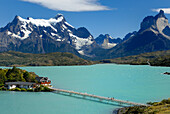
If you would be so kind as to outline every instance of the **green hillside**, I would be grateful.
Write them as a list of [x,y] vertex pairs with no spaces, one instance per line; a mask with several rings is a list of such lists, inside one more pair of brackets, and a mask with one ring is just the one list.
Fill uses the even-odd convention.
[[19,81],[26,82],[35,82],[37,83],[36,79],[34,78],[39,76],[37,75],[33,72],[27,72],[26,70],[22,70],[18,68],[15,67],[15,66],[11,69],[0,69],[0,86],[5,84],[5,82],[15,82]]
[[147,107],[139,106],[129,107],[123,108],[118,111],[118,114],[170,114],[170,97],[169,99],[165,99],[160,102],[148,103],[148,104],[152,105]]
[[170,50],[166,50],[168,51],[160,51],[148,53],[146,53],[138,55],[124,57],[112,59],[102,60],[99,62],[108,63],[124,64],[139,65],[145,65],[150,64],[152,66],[170,66]]
[[89,65],[94,64],[90,61],[88,61],[80,58],[70,53],[65,53],[59,52],[44,54],[39,54],[23,53],[19,52],[9,51],[10,52],[6,52],[0,53],[0,66],[57,66],[74,65]]

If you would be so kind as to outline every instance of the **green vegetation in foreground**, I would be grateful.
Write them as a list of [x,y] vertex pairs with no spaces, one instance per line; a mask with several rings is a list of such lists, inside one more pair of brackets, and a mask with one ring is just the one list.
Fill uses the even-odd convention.
[[37,75],[33,72],[28,72],[25,70],[24,70],[17,68],[15,66],[11,69],[0,69],[0,90],[10,91],[23,91],[38,92],[42,91],[44,92],[48,91],[52,91],[52,90],[45,86],[41,85],[39,86],[41,87],[37,87],[33,90],[34,89],[28,89],[20,88],[10,89],[8,90],[8,89],[4,87],[6,81],[7,82],[19,82],[17,81],[24,82],[31,82],[38,83],[36,79],[35,78],[39,75]]
[[128,107],[119,109],[118,114],[170,114],[170,97],[169,99],[165,99],[160,102],[156,102],[152,103],[151,102],[147,104],[152,105],[147,107],[141,106]]
[[76,65],[89,65],[93,64],[93,62],[79,58],[79,57],[70,53],[57,52],[53,53],[43,54],[39,54],[23,53],[19,52],[9,51],[10,52],[6,52],[0,53],[0,66],[59,66]]
[[170,66],[170,50],[166,50],[168,51],[160,51],[148,53],[146,53],[138,55],[124,57],[112,59],[104,60],[103,60],[99,62],[105,63],[109,63],[124,64],[139,65],[148,65],[148,61],[149,62],[151,66]]
[[38,76],[39,75],[37,75],[33,72],[28,72],[25,70],[23,70],[15,67],[15,66],[11,69],[0,69],[0,85],[4,85],[6,81],[7,82],[19,82],[17,81],[26,82],[33,82],[38,83],[36,79],[34,78]]

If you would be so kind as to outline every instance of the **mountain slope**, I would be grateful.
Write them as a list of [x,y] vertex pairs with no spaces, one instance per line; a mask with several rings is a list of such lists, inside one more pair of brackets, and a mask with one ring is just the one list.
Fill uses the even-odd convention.
[[141,24],[141,28],[140,29],[136,34],[131,37],[110,50],[106,55],[105,58],[111,58],[122,57],[132,55],[136,55],[142,53],[157,51],[165,50],[169,50],[170,48],[170,36],[168,36],[170,31],[169,26],[169,24],[167,19],[165,16],[163,11],[160,11],[159,14],[154,17],[153,16],[149,16],[145,18]]
[[77,65],[89,65],[94,64],[90,61],[88,61],[80,58],[70,53],[65,53],[59,52],[44,54],[37,54],[25,53],[10,51],[8,52],[4,52],[0,53],[0,66],[14,66],[12,65],[21,66],[54,66]]

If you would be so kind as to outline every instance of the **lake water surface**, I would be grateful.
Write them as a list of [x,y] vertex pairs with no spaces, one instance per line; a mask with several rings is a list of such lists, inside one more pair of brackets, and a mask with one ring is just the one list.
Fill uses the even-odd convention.
[[[40,76],[45,76],[49,77],[52,81],[53,87],[63,89],[69,90],[73,90],[79,92],[84,92],[101,96],[109,97],[113,97],[119,99],[131,101],[139,103],[145,103],[151,101],[159,101],[166,98],[170,98],[170,90],[169,92],[170,84],[170,76],[161,74],[167,71],[170,71],[170,67],[161,67],[139,66],[126,65],[104,64],[97,64],[99,65],[85,66],[65,66],[31,67],[21,67],[21,69],[24,69],[30,72],[34,72]],[[18,92],[12,92],[0,91],[0,113],[3,114],[64,114],[111,114],[113,110],[121,106],[104,104],[87,100],[80,99],[53,93],[48,93]],[[5,68],[4,66],[0,68]]]

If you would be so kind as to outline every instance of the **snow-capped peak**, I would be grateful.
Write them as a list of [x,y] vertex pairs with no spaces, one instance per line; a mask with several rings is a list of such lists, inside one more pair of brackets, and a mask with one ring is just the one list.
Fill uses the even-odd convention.
[[60,17],[56,19],[57,18],[43,19],[34,19],[30,17],[26,19],[21,18],[23,17],[18,16],[18,18],[21,22],[29,24],[30,23],[37,26],[42,26],[47,27],[52,25],[50,24],[55,25],[55,24],[60,22],[63,21],[64,17]]
[[54,17],[56,18],[60,17],[64,17],[64,15],[60,13],[59,13]]
[[93,37],[87,29],[83,27],[81,27],[77,29],[72,26],[67,22],[62,14],[59,14],[54,17],[49,19],[35,19],[31,17],[29,17],[25,19],[19,16],[16,16],[15,19],[4,28],[5,29],[7,30],[6,34],[14,38],[18,38],[22,40],[29,38],[31,39],[38,38],[36,39],[40,38],[41,39],[50,38],[55,41],[60,42],[71,44],[69,45],[73,47],[81,54],[86,54],[86,51],[88,47],[89,49],[91,44],[95,43],[95,42]]
[[55,19],[59,22],[65,21],[64,15],[59,13],[53,18]]

